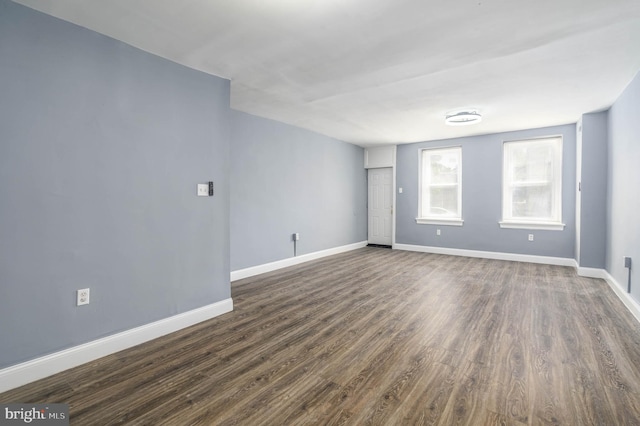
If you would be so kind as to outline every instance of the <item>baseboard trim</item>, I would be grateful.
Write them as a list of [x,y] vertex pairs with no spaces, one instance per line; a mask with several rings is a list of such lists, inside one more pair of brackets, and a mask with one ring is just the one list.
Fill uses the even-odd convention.
[[523,262],[575,267],[575,260],[572,258],[565,258],[542,256],[506,253],[498,252],[482,251],[425,246],[402,244],[394,244],[393,249],[409,251],[448,255],[490,259]]
[[49,376],[111,354],[137,345],[232,311],[233,307],[233,300],[229,298],[219,302],[170,317],[83,344],[0,370],[0,393]]
[[603,279],[608,283],[611,288],[635,318],[640,323],[640,304],[633,299],[629,293],[627,293],[625,287],[619,283],[617,281],[608,271],[602,270],[604,277]]
[[347,245],[324,250],[302,255],[273,262],[243,269],[232,271],[230,275],[231,282],[265,273],[295,265],[296,265],[321,258],[354,250],[365,247],[367,245],[367,241],[363,241],[356,243]]
[[596,278],[606,280],[608,275],[607,271],[603,269],[595,268],[579,267],[576,262],[576,270],[578,275],[583,277],[592,278]]

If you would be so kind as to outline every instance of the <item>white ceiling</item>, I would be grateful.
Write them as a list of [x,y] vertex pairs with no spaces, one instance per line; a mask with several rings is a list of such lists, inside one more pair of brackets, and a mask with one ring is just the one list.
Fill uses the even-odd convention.
[[[363,146],[439,139],[577,122],[581,114],[608,108],[640,69],[640,0],[183,0],[15,0],[19,3],[93,30],[178,63],[231,80],[231,105],[234,109],[288,123]],[[475,126],[451,127],[444,124],[445,113],[465,107],[480,110],[484,121]]]

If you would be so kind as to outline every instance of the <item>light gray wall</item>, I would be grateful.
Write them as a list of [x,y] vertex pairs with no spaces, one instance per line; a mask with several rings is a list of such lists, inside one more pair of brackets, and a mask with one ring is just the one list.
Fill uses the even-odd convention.
[[[575,236],[575,200],[576,132],[575,125],[560,126],[454,139],[399,145],[397,149],[397,187],[403,187],[403,194],[397,193],[396,243],[449,248],[570,258],[574,258]],[[502,214],[502,145],[504,141],[541,137],[551,135],[563,135],[563,158],[562,215],[566,228],[562,231],[551,231],[512,229],[500,229],[499,224]],[[415,222],[418,210],[419,151],[424,148],[446,147],[449,146],[462,146],[462,204],[464,225],[460,227],[435,225],[420,225]],[[534,233],[534,242],[528,242],[527,235]],[[437,228],[441,229],[441,236],[436,235]]]
[[584,267],[597,268],[601,269],[605,267],[606,235],[606,211],[607,175],[607,126],[608,112],[586,114],[582,115],[582,159],[580,227],[580,253],[579,266]]
[[608,117],[607,219],[606,242],[606,269],[626,290],[627,282],[627,272],[623,264],[623,256],[630,256],[633,262],[631,275],[632,287],[631,295],[636,301],[640,301],[640,276],[638,272],[640,267],[640,119],[640,75],[639,73],[628,86],[610,109]]
[[[0,368],[229,298],[229,82],[178,65],[103,36],[5,0],[0,0]],[[216,182],[216,197],[196,198],[196,183],[210,180]],[[75,290],[86,287],[91,288],[91,305],[75,307]]]
[[366,173],[363,164],[364,152],[362,148],[289,125],[232,110],[231,187],[231,271],[293,257],[294,249],[291,235],[296,232],[301,234],[296,248],[299,255],[367,240]]

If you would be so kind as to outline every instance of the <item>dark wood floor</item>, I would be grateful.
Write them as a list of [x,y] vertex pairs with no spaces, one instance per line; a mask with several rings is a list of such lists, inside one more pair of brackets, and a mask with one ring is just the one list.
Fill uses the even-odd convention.
[[236,282],[231,285],[235,311],[173,334],[0,395],[0,402],[62,402],[70,404],[72,425],[138,424],[209,425],[377,424],[381,425],[452,424],[485,425],[555,424],[574,425],[640,425],[640,327],[603,281],[578,277],[572,268],[366,248]]

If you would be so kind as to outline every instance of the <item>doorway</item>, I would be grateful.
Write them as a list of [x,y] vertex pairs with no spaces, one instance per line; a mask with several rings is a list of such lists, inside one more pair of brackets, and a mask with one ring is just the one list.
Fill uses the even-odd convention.
[[377,245],[392,246],[393,195],[393,177],[392,168],[376,168],[374,169],[368,169],[368,243]]

